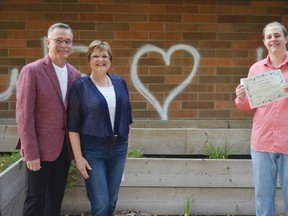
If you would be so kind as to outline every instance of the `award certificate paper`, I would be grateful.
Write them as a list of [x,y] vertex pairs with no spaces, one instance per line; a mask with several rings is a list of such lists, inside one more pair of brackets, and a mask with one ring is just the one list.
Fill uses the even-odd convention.
[[288,97],[288,93],[284,92],[283,86],[285,85],[285,82],[281,72],[281,70],[276,70],[268,72],[262,74],[251,77],[241,79],[241,84],[243,84],[244,85],[246,94],[251,108],[254,108],[271,103]]

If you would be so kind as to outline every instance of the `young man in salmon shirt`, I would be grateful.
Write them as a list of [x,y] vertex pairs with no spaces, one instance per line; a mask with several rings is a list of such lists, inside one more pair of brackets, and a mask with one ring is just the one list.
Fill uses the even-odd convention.
[[[284,199],[285,210],[286,216],[288,213],[288,134],[287,136],[288,128],[287,120],[288,118],[288,100],[287,98],[265,105],[252,109],[250,107],[247,96],[245,93],[244,86],[241,84],[236,87],[236,94],[237,98],[235,99],[236,105],[241,111],[250,111],[254,112],[251,140],[251,152],[253,168],[255,191],[256,216],[276,216],[276,195],[277,176],[278,174]],[[263,31],[263,41],[269,55],[264,59],[252,65],[247,76],[249,77],[280,69],[286,83],[288,82],[288,56],[286,46],[288,39],[287,30],[280,22],[273,22],[266,25]],[[288,92],[288,86],[286,84],[282,87],[284,92]]]

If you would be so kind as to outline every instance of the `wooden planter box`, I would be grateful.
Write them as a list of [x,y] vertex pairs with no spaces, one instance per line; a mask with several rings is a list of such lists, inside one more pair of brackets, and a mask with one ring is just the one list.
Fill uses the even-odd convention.
[[[187,197],[191,199],[191,211],[193,215],[255,215],[255,209],[254,194],[251,159],[245,159],[211,160],[209,159],[173,159],[142,158],[140,159],[128,159],[125,170],[124,177],[124,182],[122,182],[117,209],[122,210],[133,209],[159,215],[180,215],[185,206]],[[89,212],[90,205],[86,195],[84,183],[82,179],[77,186],[71,191],[66,193],[63,208],[63,213],[85,213]],[[284,209],[282,195],[280,189],[278,189],[277,196],[277,209],[278,213],[283,213]]]
[[[155,158],[150,158],[128,159],[126,165],[124,175],[124,182],[122,182],[117,209],[122,210],[138,210],[159,215],[180,215],[186,204],[187,197],[191,199],[191,211],[193,215],[255,215],[255,203],[251,159],[231,159],[225,160],[195,159],[194,156],[202,154],[202,148],[207,143],[219,145],[223,144],[225,138],[229,138],[233,147],[233,154],[244,158],[250,155],[250,140],[251,130],[246,128],[239,129],[225,128],[220,129],[206,128],[153,128],[150,127],[146,128],[133,128],[131,136],[131,142],[134,149],[142,150],[146,154],[155,156]],[[89,202],[87,198],[83,179],[78,184],[71,192],[67,192],[64,200],[63,209],[64,212],[84,213],[89,212],[90,206]],[[284,212],[282,193],[278,188],[277,199],[277,210],[279,214]],[[163,155],[174,155],[176,158],[164,158]],[[179,155],[186,157],[181,159]]]
[[[230,139],[233,146],[233,155],[244,156],[250,154],[250,137],[251,131],[248,127],[251,122],[231,121],[137,121],[132,129],[131,140],[133,148],[141,150],[148,155],[152,155],[156,158],[128,159],[125,167],[124,180],[121,185],[117,209],[122,210],[138,210],[159,215],[180,215],[186,204],[186,200],[189,196],[191,203],[191,211],[193,215],[255,215],[253,179],[252,174],[252,165],[250,159],[235,159],[221,160],[195,159],[194,156],[202,154],[202,148],[207,143],[217,144],[221,145],[226,138]],[[20,215],[25,195],[26,181],[25,168],[20,160],[0,175],[0,211],[3,216]],[[90,212],[90,204],[87,198],[83,179],[80,179],[77,185],[70,191],[66,191],[63,204],[62,212],[74,214],[86,213]],[[0,128],[5,145],[13,151],[17,140],[17,132],[13,126]],[[277,214],[283,214],[284,208],[282,193],[278,187],[277,196]],[[172,155],[176,158],[166,158],[162,155]]]
[[[212,160],[208,159],[148,159],[145,158],[141,159],[129,159],[125,171],[125,180],[122,185],[119,198],[118,209],[136,209],[160,215],[180,215],[185,206],[187,197],[191,199],[191,211],[193,215],[255,215],[253,181],[251,159],[245,159]],[[284,212],[282,196],[277,196],[278,209],[278,213]],[[279,190],[278,195],[282,195]]]
[[3,216],[16,216],[21,215],[24,201],[26,194],[27,183],[26,178],[26,171],[25,166],[21,159],[19,159],[19,160],[6,169],[1,173],[0,174],[0,215]]

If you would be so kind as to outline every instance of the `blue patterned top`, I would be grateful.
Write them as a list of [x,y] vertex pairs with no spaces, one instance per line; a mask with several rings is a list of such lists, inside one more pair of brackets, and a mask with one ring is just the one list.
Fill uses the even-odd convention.
[[68,132],[75,132],[79,133],[81,142],[81,147],[86,149],[87,148],[93,147],[93,145],[102,143],[112,139],[115,134],[127,140],[128,140],[129,126],[132,122],[132,113],[128,90],[125,80],[118,76],[107,74],[111,80],[114,87],[116,99],[116,110],[114,126],[114,133],[111,124],[110,117],[107,103],[104,97],[88,76],[83,77],[74,81],[69,93],[68,108]]

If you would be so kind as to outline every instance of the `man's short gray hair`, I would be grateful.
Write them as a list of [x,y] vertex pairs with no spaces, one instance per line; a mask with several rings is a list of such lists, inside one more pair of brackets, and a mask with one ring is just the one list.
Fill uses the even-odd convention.
[[51,25],[48,30],[47,35],[48,38],[52,38],[51,37],[55,28],[60,28],[67,29],[71,31],[71,33],[73,33],[72,30],[68,24],[62,23],[56,23],[52,25]]

